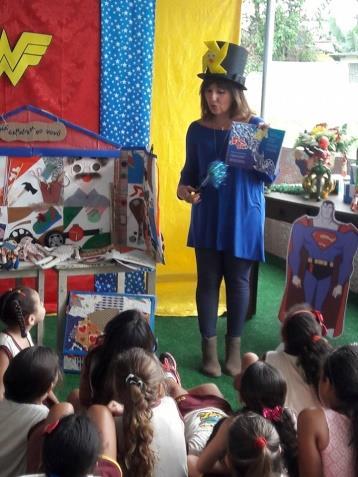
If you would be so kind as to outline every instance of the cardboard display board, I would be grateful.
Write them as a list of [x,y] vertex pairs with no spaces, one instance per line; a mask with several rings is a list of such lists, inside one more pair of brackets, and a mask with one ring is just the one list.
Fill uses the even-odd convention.
[[84,357],[91,346],[95,344],[98,336],[102,333],[106,323],[120,312],[131,309],[138,309],[147,317],[150,327],[154,332],[154,323],[155,297],[151,295],[141,295],[106,293],[93,293],[70,291],[66,317],[66,326],[63,349],[63,367],[65,371],[76,372],[80,371]]
[[73,245],[83,250],[90,250],[112,245],[119,251],[131,249],[139,250],[157,262],[163,262],[163,248],[158,222],[158,204],[156,188],[156,157],[144,148],[123,149],[118,145],[94,133],[32,106],[25,106],[2,116],[3,123],[0,127],[0,152],[1,157],[0,184],[0,227],[3,240],[12,240],[19,244],[23,237],[30,237],[35,244],[48,247],[57,247],[63,245]]
[[352,224],[346,224],[335,220],[335,207],[332,201],[323,201],[318,216],[303,216],[293,222],[288,247],[285,290],[278,317],[282,320],[291,306],[305,302],[323,314],[325,324],[331,336],[338,337],[343,333],[346,304],[348,294],[350,277],[353,271],[353,259],[358,247],[358,229]]

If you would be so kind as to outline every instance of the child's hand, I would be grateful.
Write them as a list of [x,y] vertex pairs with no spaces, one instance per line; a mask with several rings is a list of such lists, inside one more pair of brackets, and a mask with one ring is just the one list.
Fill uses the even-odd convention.
[[121,404],[114,400],[111,400],[107,405],[107,407],[114,417],[123,415],[124,408],[123,404]]

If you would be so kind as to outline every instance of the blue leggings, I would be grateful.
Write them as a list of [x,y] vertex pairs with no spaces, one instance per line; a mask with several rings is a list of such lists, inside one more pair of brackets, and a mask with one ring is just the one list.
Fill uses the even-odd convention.
[[225,281],[226,293],[227,321],[227,335],[231,337],[236,337],[241,336],[249,305],[250,291],[249,283],[252,261],[238,258],[227,252],[223,252],[210,249],[195,249],[197,268],[197,280],[196,299],[200,332],[202,336],[207,338],[216,336],[216,329],[220,287],[223,277]]

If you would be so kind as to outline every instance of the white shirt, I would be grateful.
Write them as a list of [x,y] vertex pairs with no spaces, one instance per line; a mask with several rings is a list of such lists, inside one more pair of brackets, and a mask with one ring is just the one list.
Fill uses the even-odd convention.
[[[0,335],[0,346],[5,346],[13,357],[15,357],[21,350],[20,346],[18,344],[11,335],[5,332],[1,332]],[[29,332],[27,332],[27,339],[30,347],[34,346],[34,344],[31,336]]]
[[309,385],[306,381],[303,369],[297,364],[298,358],[283,351],[268,351],[266,354],[265,361],[280,371],[287,383],[287,393],[285,402],[285,406],[291,409],[298,415],[303,409],[311,407],[321,407],[320,403],[313,386]]
[[[180,415],[175,400],[167,396],[162,398],[159,405],[152,408],[153,415],[152,420],[154,432],[153,439],[151,446],[157,458],[154,469],[153,477],[187,477],[187,461],[186,446],[184,432],[184,424]],[[124,441],[122,422],[122,417],[116,418],[117,440],[119,447]]]
[[26,470],[26,463],[27,441],[29,431],[37,424],[46,419],[49,409],[45,406],[41,404],[30,404],[18,403],[5,399],[0,402],[0,471],[1,477],[14,477],[23,474]]

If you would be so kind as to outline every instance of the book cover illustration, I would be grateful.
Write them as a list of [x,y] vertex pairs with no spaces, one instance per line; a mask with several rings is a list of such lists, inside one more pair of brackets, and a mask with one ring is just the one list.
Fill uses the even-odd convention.
[[255,125],[237,122],[233,122],[230,134],[226,159],[226,163],[231,166],[255,171],[264,181],[270,183],[274,181],[278,173],[280,153],[285,133],[285,131],[271,128],[259,128]]

